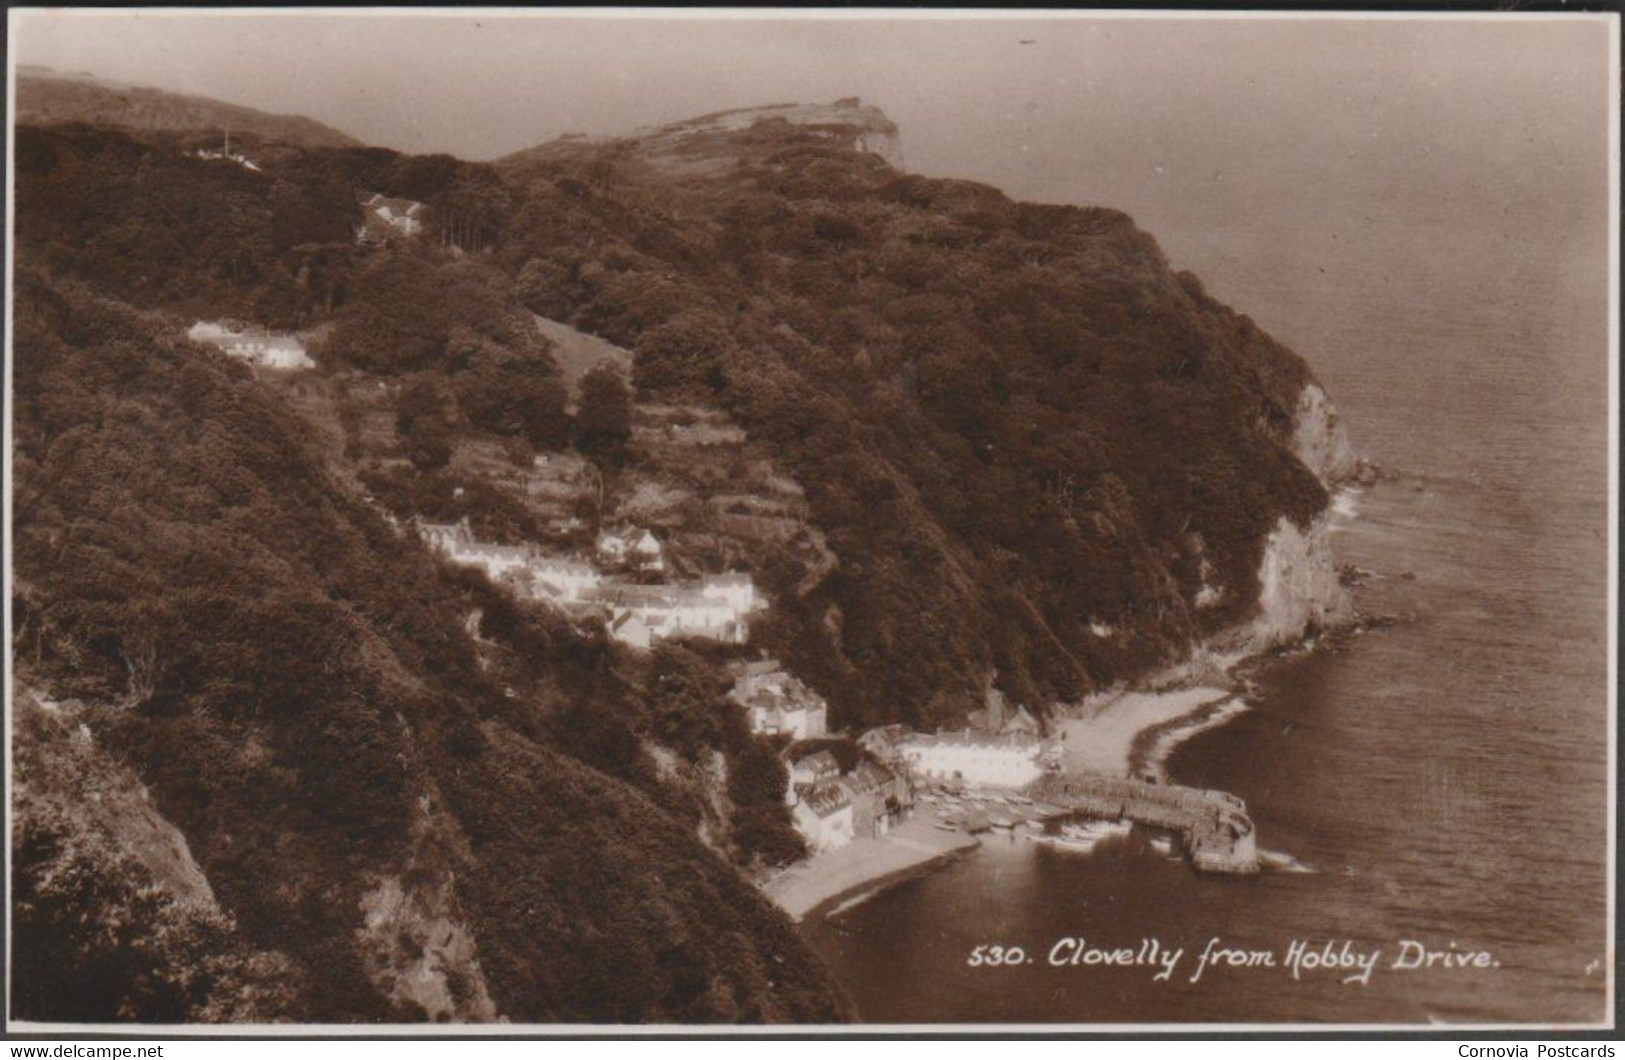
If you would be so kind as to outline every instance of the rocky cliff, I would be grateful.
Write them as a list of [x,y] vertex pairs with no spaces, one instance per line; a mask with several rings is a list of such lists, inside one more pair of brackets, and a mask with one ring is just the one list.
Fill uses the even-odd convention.
[[1357,461],[1340,414],[1319,385],[1312,382],[1303,387],[1296,404],[1292,437],[1292,451],[1330,490],[1346,480],[1356,471]]
[[[1260,571],[1259,614],[1254,635],[1261,648],[1286,644],[1338,620],[1348,618],[1352,607],[1347,590],[1341,584],[1330,539],[1329,513],[1322,512],[1304,529],[1283,518],[1269,534]],[[1316,475],[1329,492],[1339,490],[1357,470],[1357,461],[1341,416],[1318,383],[1306,383],[1296,404],[1292,437],[1292,452]]]
[[1260,650],[1288,644],[1320,629],[1329,622],[1345,616],[1349,605],[1346,590],[1340,585],[1325,518],[1318,517],[1304,530],[1283,517],[1268,537],[1259,576],[1258,618],[1251,628],[1251,649]]

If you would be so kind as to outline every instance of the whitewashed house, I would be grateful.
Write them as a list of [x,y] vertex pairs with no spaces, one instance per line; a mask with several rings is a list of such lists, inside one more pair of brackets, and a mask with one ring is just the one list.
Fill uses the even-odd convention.
[[219,161],[228,161],[254,172],[260,172],[261,168],[240,152],[232,150],[230,143],[229,130],[224,133],[221,149],[202,148],[193,153],[202,160]]
[[831,752],[826,750],[802,755],[790,764],[790,773],[792,786],[817,786],[837,779],[840,774],[839,763]]
[[736,613],[743,615],[755,610],[762,603],[755,590],[753,582],[749,575],[735,572],[719,575],[708,575],[702,578],[700,592],[708,598],[725,601]]
[[355,229],[357,242],[365,245],[386,242],[398,238],[414,237],[423,233],[427,215],[427,206],[420,202],[374,193],[360,196],[363,218],[362,224]]
[[500,581],[507,576],[524,573],[538,556],[531,546],[509,546],[476,541],[466,518],[455,524],[438,524],[418,521],[415,525],[421,539],[452,562],[462,566],[479,567],[492,581]]
[[[584,598],[602,602],[610,611],[610,631],[616,638],[638,647],[649,647],[655,642],[673,636],[694,636],[731,643],[745,643],[748,638],[748,625],[743,614],[725,600],[706,596],[695,588],[671,585],[602,585],[584,594]],[[622,621],[625,615],[635,615],[639,621],[633,625]]]
[[441,524],[418,520],[414,521],[414,527],[420,538],[428,546],[449,556],[455,551],[473,541],[472,531],[466,518],[455,524]]
[[917,780],[959,782],[974,786],[1013,788],[1024,787],[1044,774],[1051,750],[1045,740],[1024,734],[994,735],[961,732],[935,735],[913,734],[894,745],[901,761]]
[[492,581],[499,581],[508,576],[528,570],[536,553],[530,546],[511,546],[476,542],[457,551],[451,558],[460,565],[480,567]]
[[566,558],[537,556],[529,564],[527,573],[532,594],[563,602],[574,602],[584,599],[587,594],[599,587],[603,578],[596,569],[584,563]]
[[598,537],[597,548],[600,555],[606,562],[628,565],[647,570],[663,571],[665,567],[663,548],[658,538],[647,528],[628,528],[614,532],[604,532]]
[[614,614],[607,627],[611,636],[617,640],[634,647],[649,649],[659,638],[641,613],[630,610],[623,610]]
[[810,851],[816,853],[838,848],[851,842],[854,837],[854,823],[852,802],[848,793],[838,782],[798,787],[793,791],[792,816],[795,827],[804,839]]
[[736,681],[728,696],[744,708],[752,732],[761,735],[787,735],[796,740],[815,738],[827,734],[827,703],[773,658],[744,664],[736,670]]
[[315,363],[308,355],[302,341],[290,335],[279,335],[255,328],[238,331],[217,322],[198,321],[186,333],[191,341],[216,347],[222,352],[260,367],[282,370],[301,370],[315,367]]

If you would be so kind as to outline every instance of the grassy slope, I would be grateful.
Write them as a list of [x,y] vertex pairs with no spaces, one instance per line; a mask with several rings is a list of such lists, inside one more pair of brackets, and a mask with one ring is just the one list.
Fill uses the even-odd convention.
[[235,136],[244,135],[301,147],[359,147],[360,141],[312,119],[295,115],[277,115],[215,100],[152,89],[106,83],[80,77],[46,76],[18,71],[16,109],[19,124],[41,124],[67,122],[114,125],[144,131],[205,132],[218,135],[228,130]]

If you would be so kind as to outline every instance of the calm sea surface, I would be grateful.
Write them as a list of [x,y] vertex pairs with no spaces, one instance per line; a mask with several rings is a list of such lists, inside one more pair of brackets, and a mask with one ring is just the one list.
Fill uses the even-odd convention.
[[[1303,296],[1253,276],[1241,304],[1307,356],[1346,416],[1357,450],[1405,475],[1357,496],[1358,517],[1336,536],[1339,558],[1383,573],[1358,598],[1368,612],[1416,612],[1416,621],[1353,638],[1342,652],[1308,652],[1271,669],[1249,711],[1179,747],[1168,764],[1172,781],[1231,790],[1248,801],[1265,850],[1287,855],[1306,871],[1268,871],[1253,879],[1208,878],[1154,854],[1141,834],[1085,857],[1059,855],[995,833],[972,856],[804,929],[869,1021],[1571,1022],[1605,1016],[1607,776],[1606,597],[1607,480],[1606,302],[1570,268],[1553,267],[1543,285],[1526,273],[1499,290],[1490,281],[1420,294],[1387,277]],[[1197,955],[1210,941],[1284,956],[1294,940],[1382,951],[1368,985],[1343,985],[1333,973],[1263,967],[1210,969],[1192,984]],[[1064,936],[1111,948],[1151,939],[1186,952],[1167,982],[1153,982],[1154,967],[1047,967],[1047,953]],[[1388,969],[1407,938],[1438,950],[1490,951],[1494,968],[1402,971]],[[1021,945],[1033,963],[1007,968],[968,967],[967,957],[980,944]]]

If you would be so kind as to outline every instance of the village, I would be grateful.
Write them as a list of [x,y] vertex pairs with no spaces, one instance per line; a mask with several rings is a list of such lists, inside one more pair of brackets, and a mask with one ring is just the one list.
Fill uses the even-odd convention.
[[[784,800],[809,857],[758,879],[768,896],[796,918],[847,890],[921,868],[975,847],[984,832],[1026,830],[1027,838],[1059,851],[1087,853],[1102,840],[1126,834],[1136,820],[1183,839],[1195,867],[1224,872],[1257,871],[1252,830],[1244,809],[1209,793],[1149,784],[1062,762],[1066,726],[1045,726],[1022,705],[1011,707],[989,678],[982,705],[958,731],[924,733],[893,723],[854,735],[831,730],[827,702],[775,658],[734,662],[729,698],[743,710],[753,735],[772,742],[786,769]],[[575,622],[600,622],[610,638],[634,650],[648,650],[671,638],[699,639],[737,647],[750,644],[751,620],[769,605],[749,574],[729,569],[675,579],[693,565],[673,562],[658,529],[623,516],[582,541],[586,525],[573,509],[589,469],[576,453],[539,453],[517,471],[480,442],[468,441],[452,459],[458,471],[521,493],[557,540],[551,545],[480,540],[467,517],[453,523],[388,518],[399,534],[411,534],[449,563],[478,570],[518,599],[547,605]],[[769,469],[755,494],[727,480],[704,503],[716,530],[735,539],[781,544],[804,536],[815,558],[800,589],[813,585],[837,563],[809,522],[800,487]],[[632,440],[648,454],[735,450],[745,442],[743,430],[708,409],[640,405]],[[229,322],[198,321],[188,338],[277,375],[317,367],[299,337]],[[423,236],[429,219],[425,203],[358,191],[363,220],[355,229],[356,244],[374,249]],[[538,318],[538,324],[554,343],[580,343],[587,338],[564,325]],[[252,165],[229,147],[198,152],[200,157]],[[1152,840],[1156,850],[1174,858],[1170,834]],[[662,492],[657,482],[633,491],[653,498]],[[596,354],[627,355],[606,344]]]
[[[1039,722],[1023,707],[1007,713],[1002,694],[990,688],[976,727],[953,733],[923,734],[897,724],[873,729],[851,741],[829,730],[827,702],[774,658],[736,662],[730,698],[744,710],[752,734],[781,742],[788,778],[785,795],[795,826],[813,855],[829,852],[860,839],[880,839],[912,815],[917,793],[931,788],[960,793],[991,789],[1017,792],[1060,766],[1057,742],[1041,738]],[[732,645],[748,644],[750,616],[768,606],[749,575],[736,572],[703,575],[692,581],[645,583],[631,579],[668,570],[662,542],[647,528],[629,526],[600,533],[593,557],[549,555],[534,545],[507,545],[477,540],[466,520],[450,525],[417,520],[412,527],[419,539],[450,562],[478,569],[521,599],[549,604],[576,621],[598,617],[612,638],[635,649],[648,649],[668,637],[699,638]],[[943,831],[981,831],[983,822],[969,816]]]
[[637,572],[662,573],[666,567],[662,545],[652,531],[634,526],[599,534],[594,560],[547,554],[534,545],[506,545],[476,540],[466,519],[454,525],[417,521],[413,528],[424,543],[455,564],[477,568],[522,599],[546,603],[577,620],[600,616],[613,639],[644,650],[667,638],[678,636],[698,637],[735,645],[747,642],[750,615],[766,606],[749,575],[732,572],[708,575],[683,583],[642,583],[628,577]]

